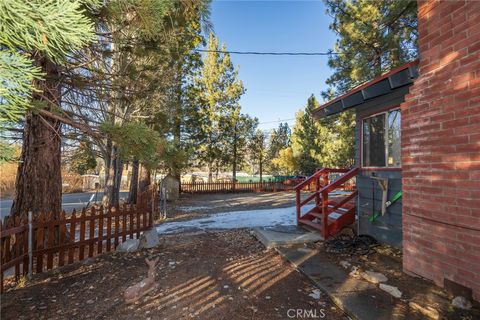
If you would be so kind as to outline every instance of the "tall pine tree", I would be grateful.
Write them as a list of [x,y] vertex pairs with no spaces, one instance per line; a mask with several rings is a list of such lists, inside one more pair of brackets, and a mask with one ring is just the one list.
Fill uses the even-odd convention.
[[219,40],[210,32],[208,43],[208,52],[204,58],[203,66],[195,80],[201,106],[197,109],[197,130],[196,135],[199,142],[197,149],[197,156],[200,161],[208,166],[210,181],[214,172],[219,170],[235,152],[235,143],[238,143],[237,135],[241,126],[241,118],[239,101],[245,90],[242,81],[238,79],[238,70],[234,67],[224,44],[219,48]]
[[[307,105],[304,111],[299,111],[296,116],[296,121],[293,129],[292,138],[292,146],[293,154],[298,160],[299,171],[306,175],[312,175],[319,166],[319,162],[315,155],[319,155],[322,149],[317,140],[321,140],[319,124],[313,119],[312,111],[320,105],[313,94],[308,98]],[[327,141],[320,141],[322,143],[327,143]]]
[[[52,115],[60,109],[62,67],[67,64],[67,54],[79,49],[89,43],[93,37],[93,25],[87,16],[86,7],[91,8],[99,3],[94,0],[73,1],[69,0],[47,1],[29,1],[5,0],[0,3],[0,68],[3,72],[0,84],[0,91],[9,93],[0,99],[2,105],[5,109],[8,120],[15,120],[25,112],[22,150],[15,184],[16,188],[11,211],[11,215],[22,215],[30,211],[59,213],[61,209],[61,122]],[[7,75],[13,71],[19,78]]]
[[336,53],[329,58],[329,65],[335,72],[326,80],[327,84],[334,89],[335,96],[341,94],[364,82],[370,80],[392,68],[414,59],[417,57],[416,43],[417,37],[416,1],[364,0],[324,0],[327,8],[327,13],[334,18],[329,28],[337,34],[338,39],[332,52]]

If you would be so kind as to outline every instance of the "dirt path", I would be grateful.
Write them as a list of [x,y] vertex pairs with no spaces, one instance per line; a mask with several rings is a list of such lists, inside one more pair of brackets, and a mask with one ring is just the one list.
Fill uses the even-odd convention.
[[[305,277],[297,272],[274,251],[266,251],[245,229],[225,232],[163,236],[159,247],[133,254],[105,254],[92,259],[36,276],[26,287],[12,290],[2,295],[1,319],[230,319],[286,319],[297,318],[297,310],[328,319],[348,319],[325,295],[314,289]],[[147,268],[143,258],[160,256],[157,272],[158,288],[135,304],[129,306],[123,301],[122,294],[127,287],[140,281],[146,274]]]
[[182,194],[179,200],[167,204],[167,221],[189,219],[207,214],[211,214],[232,211],[241,211],[259,209],[265,209],[291,207],[295,205],[295,192],[269,192],[267,193],[232,193],[210,194]]

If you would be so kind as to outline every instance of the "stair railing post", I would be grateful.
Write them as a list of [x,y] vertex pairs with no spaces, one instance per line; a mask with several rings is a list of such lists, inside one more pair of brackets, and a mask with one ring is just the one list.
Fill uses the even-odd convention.
[[299,224],[300,216],[300,188],[296,188],[296,211],[297,221],[297,225]]
[[324,238],[324,240],[326,240],[328,236],[328,192],[323,190],[322,195],[322,231],[323,229],[322,234]]
[[317,176],[315,180],[315,205],[318,207],[320,204],[320,197],[319,193],[320,187],[320,176]]

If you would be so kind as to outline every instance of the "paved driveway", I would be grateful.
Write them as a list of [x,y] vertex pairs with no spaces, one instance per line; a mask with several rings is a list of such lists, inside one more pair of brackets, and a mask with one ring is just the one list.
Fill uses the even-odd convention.
[[[91,197],[95,192],[86,192],[84,193],[77,193],[63,194],[62,199],[62,208],[68,213],[75,209],[79,210],[86,206]],[[12,203],[12,199],[0,199],[0,214],[1,218],[9,214]],[[123,199],[128,196],[128,192],[120,192],[120,198]],[[97,198],[100,202],[103,196],[103,193],[98,193]]]

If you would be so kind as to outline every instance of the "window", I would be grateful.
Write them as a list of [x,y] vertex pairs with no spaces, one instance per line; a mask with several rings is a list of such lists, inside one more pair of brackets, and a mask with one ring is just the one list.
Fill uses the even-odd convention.
[[401,142],[400,127],[401,116],[399,108],[397,109],[363,119],[363,124],[362,167],[401,167],[401,155],[400,146]]

